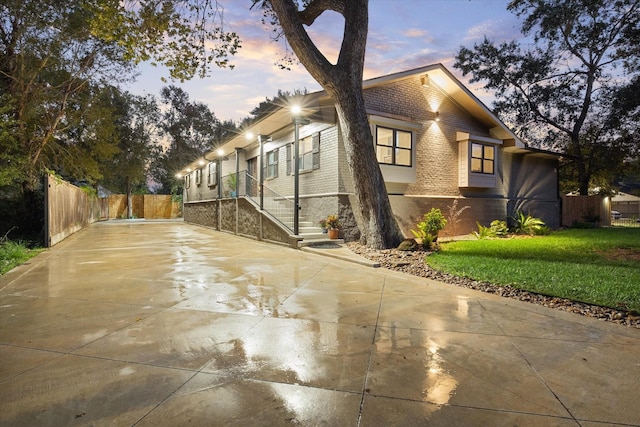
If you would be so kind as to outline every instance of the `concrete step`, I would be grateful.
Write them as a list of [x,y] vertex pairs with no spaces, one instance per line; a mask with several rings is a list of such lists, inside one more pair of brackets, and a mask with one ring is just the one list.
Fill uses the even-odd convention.
[[307,226],[300,225],[299,228],[299,233],[300,235],[307,234],[324,234],[326,237],[326,233],[323,233],[321,227]]
[[327,233],[321,233],[317,234],[309,234],[301,235],[303,238],[303,240],[298,242],[298,247],[316,246],[320,246],[324,245],[331,244],[339,245],[344,243],[344,239],[329,239]]

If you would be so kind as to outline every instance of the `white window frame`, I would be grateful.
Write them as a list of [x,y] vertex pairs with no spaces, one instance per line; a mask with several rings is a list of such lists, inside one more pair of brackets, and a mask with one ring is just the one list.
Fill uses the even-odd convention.
[[[320,168],[320,150],[321,134],[320,132],[316,132],[299,140],[299,157],[298,161],[299,173],[306,173]],[[290,175],[293,171],[291,164],[293,156],[295,142],[286,145],[286,174]]]
[[196,185],[200,185],[202,180],[202,170],[200,169],[196,169],[195,172],[195,181]]
[[217,163],[215,162],[210,162],[207,166],[207,185],[210,187],[216,187],[218,183],[217,170]]
[[277,148],[266,153],[266,162],[265,179],[273,179],[278,177],[278,166],[279,148]]

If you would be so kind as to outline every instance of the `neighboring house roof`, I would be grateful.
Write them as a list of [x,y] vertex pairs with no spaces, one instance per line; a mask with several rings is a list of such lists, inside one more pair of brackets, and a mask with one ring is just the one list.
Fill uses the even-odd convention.
[[618,193],[618,194],[614,196],[611,198],[612,202],[640,202],[640,197],[625,193]]
[[[450,72],[440,63],[369,79],[362,82],[364,90],[387,84],[420,75],[439,88],[457,105],[468,112],[481,123],[488,128],[493,137],[503,140],[503,150],[514,153],[531,153],[546,157],[552,156],[557,158],[560,154],[548,151],[530,148],[517,137],[502,121]],[[226,142],[220,147],[227,156],[237,148],[246,148],[255,144],[255,138],[249,141],[245,135],[249,133],[256,135],[270,135],[292,126],[292,115],[289,106],[282,106],[244,129],[245,133],[237,135]],[[318,91],[303,96],[299,99],[304,106],[305,115],[317,121],[333,122],[334,118],[332,101],[325,91]],[[217,157],[215,150],[205,155],[206,160]],[[187,166],[193,169],[197,163],[196,159],[192,164]]]

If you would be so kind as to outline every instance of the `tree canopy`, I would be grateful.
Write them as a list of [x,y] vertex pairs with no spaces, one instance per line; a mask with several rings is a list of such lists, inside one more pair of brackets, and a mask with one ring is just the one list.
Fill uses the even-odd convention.
[[160,131],[165,141],[156,154],[152,169],[154,179],[161,184],[160,193],[178,193],[183,181],[175,179],[174,175],[185,165],[200,157],[205,153],[220,145],[222,141],[234,133],[236,129],[235,123],[229,121],[221,122],[209,108],[208,106],[200,102],[190,100],[188,94],[181,88],[171,85],[161,89],[161,101],[165,106],[159,122]]
[[486,39],[472,48],[462,47],[456,56],[455,67],[461,69],[464,75],[472,74],[472,82],[481,82],[496,95],[495,112],[526,142],[534,146],[556,150],[568,155],[569,161],[563,169],[565,182],[575,182],[575,190],[587,195],[590,185],[609,181],[630,158],[638,155],[638,125],[640,117],[640,64],[638,55],[640,47],[640,0],[513,0],[507,8],[522,19],[521,33],[527,38],[521,43],[514,41],[498,44]]
[[[224,68],[239,46],[237,34],[223,31],[220,7],[216,1],[163,0],[159,2],[154,0],[99,0],[62,2],[54,0],[8,0],[0,3],[0,89],[5,107],[0,113],[1,129],[9,129],[10,137],[3,136],[1,142],[4,154],[1,158],[3,170],[10,171],[11,182],[20,183],[26,191],[37,187],[40,173],[61,163],[60,156],[78,148],[77,141],[69,137],[68,128],[72,127],[72,120],[80,116],[74,112],[87,110],[82,103],[92,102],[92,93],[107,84],[119,83],[133,76],[134,65],[142,61],[167,65],[172,78],[184,80],[197,75],[204,76],[210,63]],[[78,171],[76,176],[91,175],[91,170]],[[0,174],[4,181],[9,172]]]

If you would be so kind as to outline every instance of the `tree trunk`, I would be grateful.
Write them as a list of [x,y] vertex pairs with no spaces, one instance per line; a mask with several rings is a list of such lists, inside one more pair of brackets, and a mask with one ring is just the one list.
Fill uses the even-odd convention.
[[368,246],[375,248],[388,248],[397,246],[403,237],[392,211],[383,177],[373,147],[373,141],[364,104],[360,81],[356,87],[347,89],[343,86],[339,87],[335,93],[331,94],[336,101],[336,105],[340,128],[344,138],[347,161],[353,182],[360,215],[362,219],[361,241]]
[[[269,0],[289,44],[299,60],[312,76],[335,101],[349,166],[362,219],[361,230],[363,243],[370,247],[380,249],[394,247],[401,241],[403,237],[393,214],[383,178],[377,161],[363,97],[362,84],[368,25],[368,0],[353,0],[311,1],[307,9],[301,12],[293,0]],[[337,64],[333,65],[326,59],[313,43],[304,29],[304,25],[310,26],[319,15],[325,10],[332,10],[343,15],[345,19],[345,30]]]
[[575,168],[576,168],[579,191],[579,195],[588,195],[589,185],[590,179],[590,175],[587,170],[581,144],[577,130],[574,134],[570,135],[571,141],[572,153],[575,157]]

